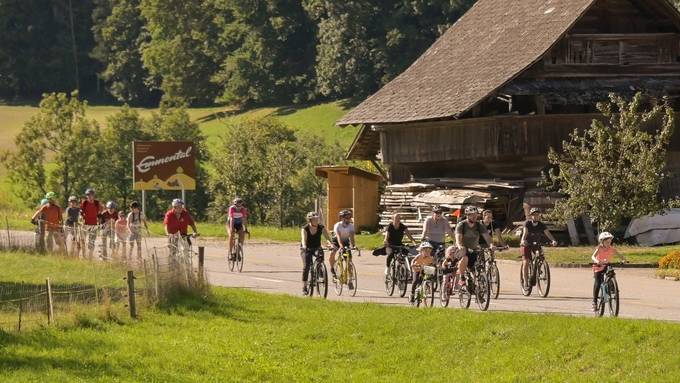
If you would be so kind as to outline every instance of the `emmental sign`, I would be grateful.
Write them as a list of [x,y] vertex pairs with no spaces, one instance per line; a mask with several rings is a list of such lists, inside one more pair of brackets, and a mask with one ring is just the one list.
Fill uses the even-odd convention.
[[192,141],[135,141],[133,145],[133,190],[195,190],[196,186],[196,149]]

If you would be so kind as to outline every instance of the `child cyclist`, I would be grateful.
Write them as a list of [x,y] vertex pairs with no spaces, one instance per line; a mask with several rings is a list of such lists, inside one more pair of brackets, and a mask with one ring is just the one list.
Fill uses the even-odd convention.
[[121,258],[125,258],[127,251],[127,243],[129,239],[129,235],[128,224],[126,217],[125,212],[121,210],[118,213],[118,218],[115,223],[115,250],[117,254],[121,256]]
[[422,242],[418,248],[419,254],[412,260],[411,265],[412,269],[414,273],[414,279],[412,285],[411,294],[409,299],[410,303],[413,303],[415,299],[415,292],[418,287],[422,283],[424,274],[423,266],[432,266],[434,263],[434,258],[432,253],[433,247],[430,243],[425,241],[426,242]]
[[592,256],[592,260],[594,264],[592,268],[594,275],[593,298],[593,302],[592,307],[593,311],[597,311],[597,302],[599,295],[599,291],[604,278],[604,274],[608,264],[610,264],[616,255],[625,263],[626,259],[614,248],[612,243],[614,236],[608,232],[603,232],[598,236],[599,244]]

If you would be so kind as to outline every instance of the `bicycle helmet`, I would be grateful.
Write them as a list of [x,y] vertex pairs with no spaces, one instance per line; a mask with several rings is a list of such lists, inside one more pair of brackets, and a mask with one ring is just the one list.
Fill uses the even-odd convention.
[[184,201],[178,198],[172,200],[172,207],[184,206]]
[[530,209],[530,215],[536,214],[537,213],[541,213],[541,209],[536,207]]
[[49,201],[46,199],[42,199],[40,202],[40,204],[41,206],[47,204]]
[[106,204],[106,208],[109,209],[115,209],[117,206],[115,202],[113,201],[108,201]]
[[432,249],[434,247],[428,241],[424,241],[419,245],[418,250],[420,250],[424,248],[428,248]]
[[600,233],[598,237],[598,241],[601,242],[607,239],[611,239],[615,237],[609,232],[605,231],[605,232]]
[[442,212],[442,208],[438,205],[434,205],[432,208],[432,212],[435,213],[440,213]]
[[79,199],[75,196],[73,195],[68,198],[68,202],[77,202],[78,200]]
[[479,214],[479,209],[475,206],[467,206],[465,209],[465,215],[474,214]]
[[51,200],[55,199],[56,195],[54,192],[48,192],[46,193],[44,198],[50,200]]
[[237,197],[233,200],[233,204],[236,205],[243,204],[243,202],[244,202],[242,198]]
[[309,212],[308,214],[307,212],[306,219],[309,220],[310,220],[314,218],[318,218],[319,217],[317,213],[315,212]]
[[95,190],[91,188],[88,188],[87,190],[86,188],[85,195],[90,195],[90,194],[94,195],[95,194]]
[[339,212],[339,217],[343,217],[350,216],[350,217],[352,216],[352,212],[350,210],[344,209]]

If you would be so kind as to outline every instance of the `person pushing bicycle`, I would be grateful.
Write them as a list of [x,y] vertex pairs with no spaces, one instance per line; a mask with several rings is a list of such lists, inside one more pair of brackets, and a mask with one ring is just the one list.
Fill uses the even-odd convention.
[[306,216],[308,223],[301,228],[301,241],[303,256],[303,270],[302,274],[303,290],[303,295],[308,295],[307,283],[311,269],[314,254],[321,248],[321,239],[322,235],[326,238],[328,246],[332,246],[330,235],[325,226],[319,223],[319,215],[315,212],[309,212]]
[[610,232],[601,232],[598,238],[599,244],[592,256],[592,260],[594,264],[592,268],[594,274],[593,301],[592,308],[594,312],[598,309],[597,302],[601,285],[604,279],[604,275],[609,264],[611,263],[615,256],[617,256],[625,263],[626,259],[614,248],[612,242],[614,237]]
[[522,258],[522,279],[527,285],[529,282],[529,264],[531,263],[532,255],[534,251],[540,250],[542,237],[544,235],[551,240],[552,246],[557,246],[557,242],[545,224],[541,220],[541,210],[535,207],[530,209],[530,219],[525,222],[523,226],[523,231],[520,243],[520,251]]

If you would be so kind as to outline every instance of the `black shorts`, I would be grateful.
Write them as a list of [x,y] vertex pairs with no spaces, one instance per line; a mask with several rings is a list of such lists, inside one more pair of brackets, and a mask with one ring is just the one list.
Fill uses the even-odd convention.
[[[332,243],[335,248],[339,248],[341,247],[337,238],[338,237],[333,237],[332,239]],[[343,243],[342,247],[349,247],[350,245],[350,244],[349,240],[344,240]]]
[[240,222],[235,222],[233,225],[233,229],[238,232],[241,232],[243,229],[243,224]]

